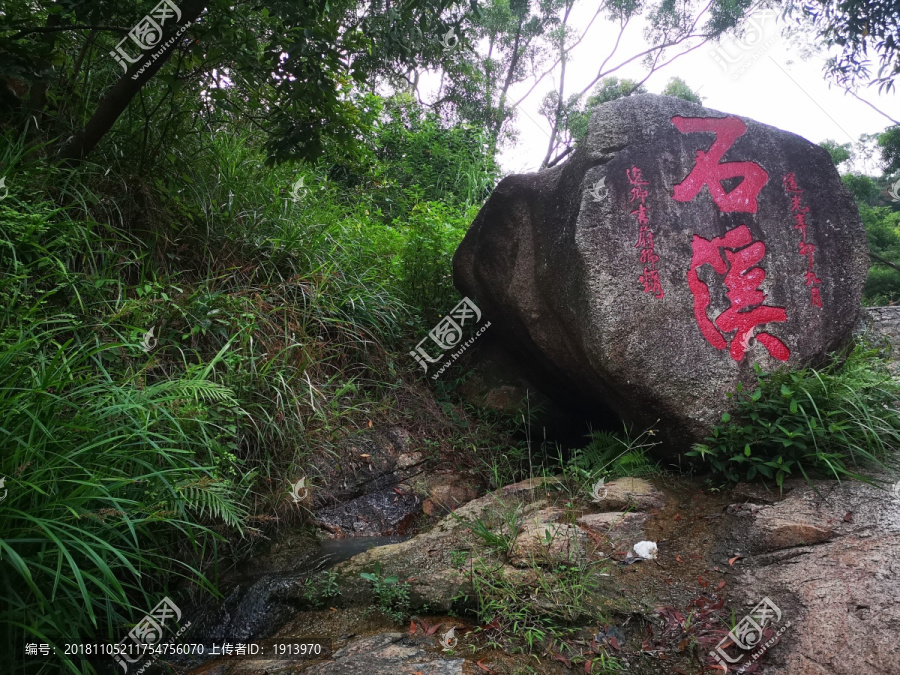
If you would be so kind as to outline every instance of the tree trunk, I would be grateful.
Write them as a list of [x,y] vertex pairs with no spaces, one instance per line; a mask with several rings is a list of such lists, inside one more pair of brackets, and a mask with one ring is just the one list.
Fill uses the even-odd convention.
[[[60,147],[57,156],[63,162],[72,165],[83,161],[112,127],[144,85],[153,77],[168,60],[178,44],[176,39],[153,61],[150,56],[158,51],[159,47],[148,50],[137,60],[108,92],[99,103],[95,112],[86,125]],[[164,44],[188,23],[193,23],[206,8],[209,0],[184,0],[179,6],[182,13],[181,20],[176,24],[166,24],[159,44]],[[149,61],[150,62],[141,74],[135,77],[138,71]]]

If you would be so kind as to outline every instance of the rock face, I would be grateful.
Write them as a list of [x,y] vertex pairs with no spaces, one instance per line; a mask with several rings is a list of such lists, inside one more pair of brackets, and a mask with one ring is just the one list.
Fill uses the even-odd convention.
[[423,640],[399,633],[384,633],[359,640],[337,651],[330,662],[314,666],[306,671],[310,675],[416,675],[463,675],[463,658],[432,659],[422,644]]
[[865,307],[856,330],[864,335],[868,332],[870,339],[874,337],[875,341],[884,340],[890,345],[892,353],[896,354],[900,347],[900,306],[887,306],[883,307]]
[[750,525],[732,529],[737,538],[731,550],[743,547],[757,551],[748,558],[749,571],[741,576],[738,586],[750,605],[767,595],[783,610],[783,623],[792,622],[778,647],[769,654],[762,673],[780,675],[799,673],[848,675],[861,672],[900,673],[900,651],[896,647],[896,627],[900,621],[900,610],[897,605],[898,579],[896,553],[900,544],[900,499],[894,491],[855,482],[836,483],[818,480],[811,486],[795,480],[795,487],[785,499],[759,509]]
[[729,405],[726,395],[740,382],[750,383],[755,363],[768,370],[811,363],[848,340],[859,313],[861,292],[868,265],[864,230],[853,202],[825,151],[796,135],[670,97],[639,95],[615,101],[596,108],[586,138],[565,164],[536,174],[509,176],[501,182],[472,225],[453,260],[456,287],[476,301],[532,377],[552,396],[591,410],[601,406],[636,424],[661,428],[674,451],[684,450],[684,443],[702,438]]
[[333,452],[314,453],[311,462],[315,472],[307,501],[311,502],[315,523],[336,537],[369,536],[407,534],[421,510],[421,498],[397,488],[402,482],[422,473],[424,462],[421,453],[408,452],[411,441],[410,433],[399,426],[383,430],[369,429],[347,439]]

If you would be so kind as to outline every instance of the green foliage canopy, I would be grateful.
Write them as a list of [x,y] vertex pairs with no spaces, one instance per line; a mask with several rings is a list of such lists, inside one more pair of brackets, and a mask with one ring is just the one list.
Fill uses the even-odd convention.
[[662,92],[663,95],[675,97],[700,105],[702,105],[704,99],[699,94],[692,90],[684,80],[677,76],[670,79]]

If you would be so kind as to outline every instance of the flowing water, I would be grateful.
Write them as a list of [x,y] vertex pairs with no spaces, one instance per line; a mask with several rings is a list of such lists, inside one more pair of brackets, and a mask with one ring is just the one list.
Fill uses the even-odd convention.
[[[278,630],[297,610],[296,601],[303,596],[309,578],[372,548],[401,542],[409,538],[405,536],[380,536],[376,537],[359,537],[325,540],[316,547],[308,537],[299,538],[287,547],[276,544],[277,556],[265,555],[245,562],[227,576],[221,585],[223,600],[207,598],[185,609],[184,615],[192,621],[189,642],[197,643],[248,642],[268,636]],[[208,659],[198,658],[181,661],[181,665],[195,666]],[[287,561],[287,569],[277,567]]]

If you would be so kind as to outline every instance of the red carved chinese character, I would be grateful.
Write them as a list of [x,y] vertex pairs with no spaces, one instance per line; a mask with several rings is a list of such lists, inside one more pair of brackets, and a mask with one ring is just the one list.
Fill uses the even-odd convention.
[[626,170],[626,174],[630,184],[635,185],[649,185],[649,181],[644,181],[642,176],[642,172],[640,168],[636,166],[631,167],[633,168]]
[[819,308],[823,307],[822,301],[819,288],[814,286],[811,290],[811,306],[819,307]]
[[637,218],[640,225],[648,225],[649,223],[648,213],[649,211],[642,203],[637,210],[631,212],[631,215],[637,215]]
[[810,268],[805,274],[806,284],[807,286],[816,285],[821,285],[822,283],[821,278],[820,280]]
[[660,258],[654,251],[652,248],[648,248],[641,251],[640,260],[641,264],[648,264],[654,267],[659,262]]
[[783,175],[783,184],[787,192],[802,192],[799,188],[796,179],[795,174],[792,172]]
[[790,194],[791,204],[791,211],[801,213],[808,213],[810,208],[802,206],[802,194],[798,193]]
[[804,241],[801,241],[798,246],[799,250],[801,256],[808,256],[810,269],[812,268],[814,254],[816,246],[808,243]]
[[656,298],[660,299],[664,297],[664,292],[660,282],[658,270],[645,267],[642,274],[639,278],[639,282],[643,284],[645,293],[653,293]]
[[[682,133],[711,132],[717,136],[707,152],[697,150],[695,166],[683,181],[674,187],[674,200],[685,202],[692,200],[706,184],[716,205],[724,212],[757,212],[757,197],[768,180],[768,173],[754,161],[720,163],[723,156],[736,140],[745,133],[747,126],[737,117],[719,118],[685,118],[675,116],[671,121]],[[720,181],[741,176],[742,181],[729,192],[725,192]]]
[[640,228],[638,240],[634,247],[636,248],[653,249],[654,245],[654,241],[653,234],[649,227],[643,224]]
[[631,189],[631,197],[629,201],[633,202],[637,199],[639,199],[642,207],[644,202],[649,193],[641,187],[637,186]]
[[[708,342],[718,349],[723,349],[728,345],[722,333],[737,331],[730,343],[730,356],[737,361],[742,360],[755,328],[761,324],[787,321],[785,308],[763,305],[767,296],[758,289],[765,277],[765,270],[755,266],[765,256],[765,244],[761,241],[753,242],[751,233],[747,225],[741,225],[710,241],[695,234],[692,243],[693,254],[690,268],[687,273],[687,281],[694,298],[694,314],[701,332]],[[697,269],[709,263],[717,274],[724,275],[724,282],[731,305],[712,322],[707,315],[710,299],[709,287],[698,278]],[[785,361],[790,357],[790,351],[782,341],[768,333],[762,332],[755,336],[774,358]],[[721,249],[725,249],[725,261],[722,257]]]

